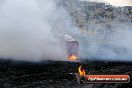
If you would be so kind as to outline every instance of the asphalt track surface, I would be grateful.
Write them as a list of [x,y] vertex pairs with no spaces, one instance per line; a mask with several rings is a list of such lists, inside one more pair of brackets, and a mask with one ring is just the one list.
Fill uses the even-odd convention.
[[0,63],[0,88],[131,88],[132,86],[132,82],[125,84],[84,84],[78,84],[75,77],[74,73],[78,72],[78,66],[81,65],[82,65],[84,69],[85,69],[87,74],[129,74],[132,81],[132,63],[130,62],[121,62],[103,61],[90,61],[76,62],[78,63],[72,62],[54,61],[50,61],[32,62],[17,61],[7,60],[2,60],[1,58]]

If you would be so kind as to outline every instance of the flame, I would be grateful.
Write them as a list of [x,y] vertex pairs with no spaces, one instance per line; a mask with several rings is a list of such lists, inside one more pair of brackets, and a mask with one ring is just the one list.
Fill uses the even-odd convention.
[[82,76],[86,75],[86,73],[84,69],[82,69],[82,65],[81,67],[80,65],[78,70],[81,77]]
[[78,58],[77,57],[76,55],[71,55],[67,57],[69,58],[67,59],[74,61]]

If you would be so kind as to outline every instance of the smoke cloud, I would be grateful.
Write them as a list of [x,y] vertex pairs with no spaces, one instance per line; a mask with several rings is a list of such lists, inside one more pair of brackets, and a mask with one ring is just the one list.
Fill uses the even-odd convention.
[[[10,58],[18,60],[38,61],[41,60],[67,60],[66,57],[66,53],[64,47],[63,38],[63,34],[67,33],[77,40],[80,44],[80,58],[89,58],[111,60],[131,60],[132,54],[131,56],[132,50],[132,41],[131,37],[132,33],[130,30],[132,28],[131,24],[127,24],[121,25],[122,24],[113,23],[116,28],[115,34],[114,34],[112,39],[106,41],[98,39],[98,35],[94,38],[90,39],[90,36],[86,35],[86,34],[81,32],[79,28],[75,26],[71,19],[72,19],[68,12],[61,6],[56,5],[56,0],[5,0],[1,0],[0,3],[0,57],[3,58]],[[101,29],[102,25],[100,24],[98,25],[97,26],[96,24],[96,28]],[[95,26],[94,23],[90,26]],[[102,1],[106,1],[108,0],[99,0]],[[131,2],[127,4],[131,5]],[[111,0],[108,1],[112,3]],[[130,2],[132,1],[127,0]],[[121,5],[125,4],[123,3],[124,4],[119,4]],[[117,1],[119,0],[114,0]]]
[[[58,60],[66,60],[66,55],[62,45],[64,43],[58,38],[61,36],[63,36],[64,31],[61,31],[62,29],[65,30],[65,29],[70,27],[70,22],[68,22],[70,19],[67,12],[61,7],[57,6],[55,0],[2,0],[4,1],[0,1],[1,2],[0,7],[0,57],[3,58],[13,58],[19,60],[29,60],[36,61],[45,59]],[[63,17],[62,15],[63,13]]]
[[132,0],[81,0],[79,1],[84,1],[97,2],[106,3],[116,6],[132,6]]
[[131,56],[132,50],[132,32],[131,28],[132,28],[131,24],[124,24],[124,25],[116,23],[116,27],[115,32],[111,37],[110,39],[101,39],[101,35],[98,36],[90,39],[89,40],[90,36],[84,37],[82,38],[86,41],[81,41],[81,47],[80,52],[82,53],[80,53],[82,57],[87,57],[89,59],[95,60],[93,59],[100,60],[106,60],[110,61],[108,60],[119,61],[132,61],[132,54]]

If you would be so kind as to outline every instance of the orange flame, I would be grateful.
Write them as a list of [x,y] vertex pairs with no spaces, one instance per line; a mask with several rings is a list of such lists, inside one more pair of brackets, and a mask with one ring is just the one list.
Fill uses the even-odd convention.
[[82,65],[81,67],[80,65],[78,70],[81,77],[82,76],[86,75],[86,73],[84,69],[82,69]]
[[67,59],[74,61],[78,58],[77,57],[76,55],[71,55],[67,57],[69,58]]

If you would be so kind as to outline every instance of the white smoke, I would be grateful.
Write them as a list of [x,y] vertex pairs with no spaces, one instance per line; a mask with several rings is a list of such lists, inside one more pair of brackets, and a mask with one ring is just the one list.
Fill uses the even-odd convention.
[[0,12],[0,57],[3,58],[13,58],[19,60],[31,60],[36,61],[45,59],[60,60],[66,60],[65,50],[63,49],[62,44],[63,44],[57,36],[58,36],[59,33],[59,36],[63,35],[63,31],[60,30],[64,30],[70,27],[69,22],[70,19],[68,13],[61,7],[57,6],[55,0],[3,0],[5,1],[1,1]]
[[97,2],[107,3],[115,6],[132,6],[132,0],[81,0],[79,1],[84,1]]
[[130,25],[124,24],[126,25],[121,25],[117,24],[116,32],[113,35],[111,39],[102,40],[102,39],[97,38],[97,37],[92,39],[88,39],[88,37],[84,37],[85,41],[82,41],[81,51],[80,52],[82,53],[80,53],[82,57],[86,57],[90,59],[106,60],[123,61],[132,61],[132,54],[131,56],[132,50],[132,29],[131,31],[132,26]]
[[[63,42],[61,38],[63,37],[63,34],[67,33],[77,40],[80,44],[80,57],[85,58],[91,58],[96,57],[100,59],[101,58],[112,60],[116,58],[120,60],[131,60],[132,54],[131,56],[132,50],[131,36],[132,32],[128,29],[131,29],[131,24],[129,25],[118,25],[115,23],[112,24],[116,24],[118,30],[122,29],[124,30],[118,31],[116,32],[114,36],[117,37],[120,35],[126,35],[119,39],[115,38],[102,43],[100,43],[100,40],[96,39],[89,39],[89,36],[85,35],[85,34],[80,32],[79,28],[75,27],[72,21],[71,22],[71,17],[66,10],[62,7],[57,5],[55,1],[57,0],[7,0],[3,0],[1,1],[0,2],[0,58],[10,58],[20,60],[25,60],[36,61],[49,59],[52,60],[67,60],[66,57],[65,50],[63,47]],[[125,49],[121,50],[119,50],[123,48]],[[97,24],[96,27],[98,28]]]

